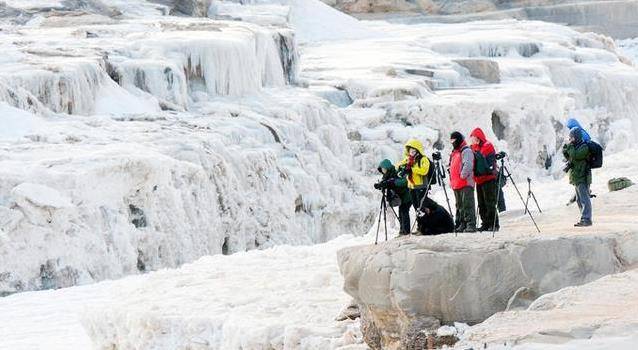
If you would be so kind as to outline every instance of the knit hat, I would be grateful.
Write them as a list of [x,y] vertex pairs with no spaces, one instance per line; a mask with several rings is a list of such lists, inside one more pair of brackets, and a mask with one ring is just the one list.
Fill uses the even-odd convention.
[[452,133],[450,137],[451,140],[454,140],[453,145],[453,146],[456,150],[461,145],[464,140],[464,137],[460,132],[456,131]]

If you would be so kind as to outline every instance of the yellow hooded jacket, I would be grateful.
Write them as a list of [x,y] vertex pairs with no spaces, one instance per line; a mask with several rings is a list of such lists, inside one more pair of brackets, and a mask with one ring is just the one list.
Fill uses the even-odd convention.
[[425,188],[427,185],[427,176],[430,166],[430,162],[424,152],[422,143],[414,138],[407,141],[404,147],[404,158],[397,166],[397,168],[406,166],[409,159],[409,154],[408,147],[416,149],[422,157],[416,163],[412,165],[412,169],[411,176],[408,176],[408,189],[416,189]]

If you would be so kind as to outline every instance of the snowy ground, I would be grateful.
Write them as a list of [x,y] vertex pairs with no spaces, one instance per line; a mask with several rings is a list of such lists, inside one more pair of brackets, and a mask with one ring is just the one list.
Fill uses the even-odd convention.
[[[240,253],[230,256],[219,255],[205,258],[176,270],[159,271],[147,275],[52,291],[23,293],[0,299],[0,340],[0,349],[87,349],[91,347],[90,334],[99,348],[108,348],[108,344],[117,344],[118,348],[170,349],[201,348],[224,349],[261,349],[270,347],[278,349],[356,349],[350,345],[362,342],[357,321],[334,322],[341,308],[349,302],[348,296],[341,290],[342,282],[336,263],[336,251],[342,247],[371,241],[367,239],[344,236],[328,243],[307,247],[279,246],[268,250]],[[107,318],[114,320],[110,329],[101,328]],[[81,318],[90,332],[85,332],[81,324]]]

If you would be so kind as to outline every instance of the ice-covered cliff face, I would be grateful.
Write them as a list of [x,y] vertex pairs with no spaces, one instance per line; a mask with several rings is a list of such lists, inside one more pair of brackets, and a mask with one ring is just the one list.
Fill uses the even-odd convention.
[[0,119],[4,127],[0,131],[0,293],[66,286],[179,265],[209,254],[230,253],[285,243],[312,244],[346,233],[366,233],[374,216],[378,198],[369,189],[380,158],[399,160],[405,140],[413,136],[424,140],[428,151],[447,145],[447,134],[455,128],[467,133],[476,125],[484,128],[500,149],[509,151],[520,175],[560,174],[560,159],[554,158],[564,139],[564,121],[569,115],[578,117],[611,152],[624,149],[636,133],[638,72],[607,37],[578,33],[563,26],[532,22],[498,21],[464,24],[397,25],[359,22],[315,1],[235,3],[212,2],[205,18],[185,16],[189,11],[175,7],[181,2],[150,1],[76,2],[35,0],[6,2],[0,41],[4,53],[0,67]]
[[350,138],[358,145],[356,155],[360,164],[364,165],[385,156],[396,159],[400,156],[401,145],[408,136],[413,135],[425,140],[427,149],[446,147],[443,154],[449,153],[448,136],[454,129],[467,133],[475,126],[482,127],[496,143],[499,149],[504,150],[530,173],[542,174],[545,168],[552,174],[560,177],[562,160],[559,150],[566,136],[565,120],[570,116],[580,119],[610,153],[625,149],[638,129],[637,113],[638,73],[630,59],[626,58],[609,38],[592,33],[582,34],[563,26],[539,22],[521,22],[508,20],[457,24],[390,25],[384,22],[370,23],[371,29],[386,36],[353,41],[325,43],[304,48],[301,79],[312,86],[318,87],[330,85],[346,92],[352,102],[345,112],[351,128]]
[[179,265],[209,254],[225,254],[284,243],[315,244],[344,233],[365,231],[372,217],[372,207],[364,199],[370,195],[354,172],[343,115],[319,97],[289,85],[296,80],[298,56],[292,30],[281,26],[262,26],[245,22],[167,16],[172,12],[145,1],[110,2],[108,11],[92,2],[69,8],[70,2],[36,1],[7,3],[29,18],[25,24],[17,24],[20,15],[5,18],[0,44],[4,53],[0,70],[0,103],[2,128],[0,135],[0,294],[66,286]]

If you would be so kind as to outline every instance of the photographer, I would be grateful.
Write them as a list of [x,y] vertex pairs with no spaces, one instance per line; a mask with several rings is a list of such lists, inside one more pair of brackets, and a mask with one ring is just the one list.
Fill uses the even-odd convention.
[[[431,165],[429,159],[425,156],[422,143],[415,139],[411,139],[405,144],[404,151],[404,158],[399,164],[399,176],[403,177],[407,177],[407,183],[409,190],[412,204],[417,211],[423,197],[427,196],[428,186],[428,175]],[[422,233],[420,224],[417,229]]]
[[424,235],[435,235],[453,232],[454,230],[454,220],[447,210],[430,198],[425,198],[421,215],[417,216],[417,220],[421,225]]
[[491,231],[499,229],[499,224],[498,215],[496,211],[497,205],[497,191],[499,191],[497,180],[497,175],[496,152],[492,143],[488,141],[483,131],[479,128],[475,128],[470,135],[471,148],[474,153],[479,152],[481,157],[485,160],[485,168],[482,172],[478,172],[478,167],[475,167],[474,179],[476,183],[476,190],[479,215],[481,219],[481,225],[478,231]]
[[401,202],[399,206],[400,235],[406,235],[410,233],[410,219],[409,214],[411,203],[407,179],[399,177],[394,166],[390,160],[385,159],[378,165],[378,171],[383,174],[382,179],[379,183],[375,184],[374,187],[379,190],[388,190],[393,191],[395,195],[399,197]]
[[575,186],[577,203],[581,212],[581,218],[579,222],[574,225],[577,227],[584,227],[592,225],[592,209],[590,195],[590,187],[592,180],[591,168],[589,166],[588,161],[590,153],[589,147],[583,139],[583,132],[579,127],[575,127],[570,130],[569,137],[569,143],[563,146],[563,154],[567,162],[564,169],[569,175],[570,184]]
[[476,232],[476,219],[474,193],[474,181],[473,177],[474,169],[474,154],[465,141],[463,135],[459,132],[453,132],[450,137],[450,141],[452,144],[453,150],[450,156],[450,162],[449,166],[450,172],[450,184],[454,192],[456,200],[456,223],[455,232]]

